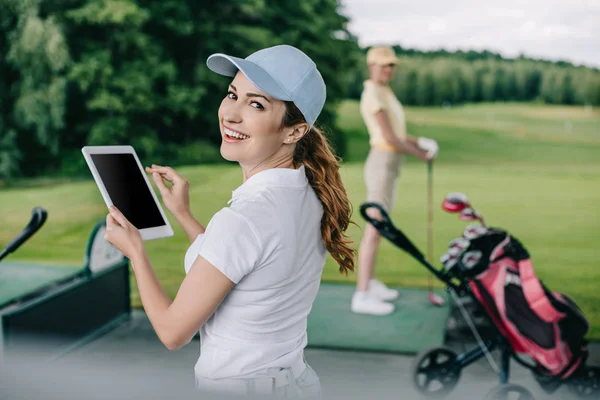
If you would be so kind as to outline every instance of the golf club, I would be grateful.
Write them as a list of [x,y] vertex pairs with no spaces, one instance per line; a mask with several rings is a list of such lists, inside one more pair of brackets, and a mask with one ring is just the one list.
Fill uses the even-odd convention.
[[442,206],[444,210],[451,213],[460,212],[466,208],[471,207],[465,194],[456,192],[448,194],[444,200]]
[[459,218],[464,221],[471,221],[478,220],[481,224],[485,226],[483,219],[480,213],[477,211],[471,208],[466,208],[459,213]]
[[481,213],[474,209],[469,202],[467,197],[464,193],[454,192],[448,194],[444,200],[442,204],[442,208],[446,211],[450,213],[459,213],[459,218],[464,221],[471,221],[478,220],[484,227],[485,225],[484,220]]
[[[433,259],[433,205],[432,201],[433,195],[432,193],[433,189],[433,160],[431,160],[427,163],[428,171],[428,235],[428,261],[431,263]],[[433,278],[432,274],[429,274],[428,281],[428,298],[431,304],[440,307],[446,303],[443,298],[433,292]]]
[[44,208],[40,207],[36,207],[32,209],[32,215],[30,220],[28,224],[6,247],[0,254],[0,261],[9,254],[13,252],[18,248],[28,239],[35,233],[36,233],[46,220],[47,216],[47,212]]
[[448,246],[450,250],[456,248],[461,251],[468,247],[470,243],[468,239],[462,238],[455,238],[450,242]]
[[449,271],[458,261],[458,256],[455,256],[448,253],[445,253],[440,259],[444,267],[444,271]]
[[471,224],[473,225],[468,225],[465,229],[463,233],[463,237],[468,240],[474,239],[486,233],[488,229],[484,226],[479,224]]

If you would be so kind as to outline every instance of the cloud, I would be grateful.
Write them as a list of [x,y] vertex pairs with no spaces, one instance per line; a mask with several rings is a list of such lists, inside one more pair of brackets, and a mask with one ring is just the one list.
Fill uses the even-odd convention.
[[348,29],[359,38],[360,45],[389,44],[399,44],[403,46],[424,49],[469,50],[491,50],[512,58],[522,53],[528,56],[553,60],[564,60],[600,68],[600,0],[530,0],[526,2],[511,0],[487,0],[483,2],[472,0],[456,0],[451,2],[439,0],[342,0],[341,12],[350,18]]

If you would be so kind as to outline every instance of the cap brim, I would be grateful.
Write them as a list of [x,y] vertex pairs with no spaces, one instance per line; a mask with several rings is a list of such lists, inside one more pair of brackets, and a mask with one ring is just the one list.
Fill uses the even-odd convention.
[[251,81],[253,85],[266,94],[276,99],[284,101],[289,101],[293,100],[290,96],[275,79],[259,66],[254,63],[254,62],[239,58],[220,53],[217,53],[210,56],[207,60],[207,66],[214,72],[221,75],[233,77],[239,70]]
[[379,65],[387,65],[394,64],[394,65],[398,64],[398,61],[400,61],[396,58],[384,58],[386,59],[377,60],[375,63]]

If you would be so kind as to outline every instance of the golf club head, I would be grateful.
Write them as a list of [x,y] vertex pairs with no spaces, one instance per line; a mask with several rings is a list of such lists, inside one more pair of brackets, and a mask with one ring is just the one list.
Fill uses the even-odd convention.
[[458,255],[447,252],[440,257],[440,261],[443,265],[444,263],[444,267],[447,271],[447,269],[451,268],[451,264],[453,265],[458,259]]
[[450,257],[457,257],[462,253],[463,249],[457,247],[453,247],[448,250],[447,255],[448,253]]
[[463,237],[468,240],[470,240],[478,237],[486,233],[488,229],[484,226],[480,224],[471,224],[466,227],[463,233]]
[[464,208],[459,214],[459,218],[464,221],[471,221],[476,220],[478,219],[478,215],[476,211],[471,208]]
[[452,240],[449,244],[449,249],[456,249],[463,250],[469,246],[470,244],[469,240],[463,237],[459,238],[457,238]]
[[455,246],[450,248],[447,252],[440,257],[440,261],[443,265],[445,271],[450,271],[458,261],[461,255],[464,250],[460,248]]
[[452,240],[449,244],[448,250],[445,254],[441,256],[440,260],[444,267],[444,271],[448,271],[454,267],[458,261],[465,249],[469,247],[470,241],[464,237],[460,237]]
[[466,253],[462,256],[462,263],[463,267],[469,270],[473,268],[474,266],[478,264],[482,257],[482,252],[478,250],[474,250]]
[[459,259],[458,257],[449,257],[449,258],[444,265],[444,269],[447,271],[453,268],[457,263]]
[[470,207],[467,196],[465,194],[457,192],[452,192],[454,193],[449,193],[446,197],[443,202],[442,207],[445,211],[452,213],[461,212],[466,208]]
[[461,220],[466,221],[478,221],[482,224],[484,224],[484,222],[481,213],[471,208],[467,208],[460,212],[459,217]]
[[430,291],[428,297],[431,304],[438,307],[441,307],[445,305],[445,302],[443,298],[442,298],[438,295]]
[[0,260],[10,253],[15,251],[18,248],[28,239],[41,228],[47,218],[47,212],[44,208],[40,207],[34,207],[32,210],[32,214],[29,222],[27,225],[12,241],[8,243],[6,247],[0,254]]

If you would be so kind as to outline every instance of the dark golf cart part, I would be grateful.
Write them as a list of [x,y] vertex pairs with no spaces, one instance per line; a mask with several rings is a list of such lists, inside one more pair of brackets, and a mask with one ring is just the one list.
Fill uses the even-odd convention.
[[38,206],[32,209],[32,215],[30,220],[28,224],[12,241],[8,243],[6,247],[0,254],[0,260],[1,260],[11,253],[18,249],[21,245],[37,232],[45,222],[47,218],[47,211],[43,208]]
[[[444,271],[439,270],[429,263],[425,257],[411,241],[405,236],[403,232],[397,229],[393,224],[387,213],[379,203],[372,202],[362,203],[360,210],[361,214],[365,220],[375,227],[381,235],[403,250],[407,252],[420,262],[439,279],[457,292],[462,292],[464,288],[452,282],[449,276]],[[370,217],[367,213],[368,208],[375,208],[380,212],[382,219],[378,220]]]
[[[48,280],[35,288],[6,300],[0,306],[0,361],[11,363],[14,356],[17,360],[26,352],[31,351],[31,339],[35,337],[50,339],[46,345],[40,346],[36,355],[36,361],[47,363],[67,355],[128,320],[131,314],[130,272],[128,259],[119,253],[118,258],[104,247],[105,240],[100,238],[107,222],[102,217],[93,228],[85,251],[85,264],[82,268],[56,280]],[[30,222],[6,247],[0,254],[0,259],[15,251],[41,228],[47,218],[48,212],[43,207],[34,207]],[[106,299],[106,293],[110,293],[110,298]],[[3,270],[0,262],[0,276]]]
[[[484,357],[494,350],[500,349],[499,381],[500,385],[489,392],[487,398],[492,399],[506,398],[509,393],[518,392],[524,399],[533,398],[527,389],[513,384],[509,384],[510,372],[510,359],[512,358],[527,369],[531,370],[543,389],[550,394],[563,384],[581,398],[600,398],[600,367],[585,366],[585,361],[570,378],[563,380],[557,377],[540,378],[536,366],[524,360],[514,352],[510,342],[496,328],[490,338],[484,339],[481,345],[469,351],[459,354],[447,346],[437,346],[421,351],[417,356],[413,365],[413,384],[418,391],[430,398],[443,398],[453,390],[460,378],[462,369]],[[395,227],[384,208],[378,203],[368,202],[361,205],[360,210],[362,217],[376,228],[381,235],[413,257],[447,285],[447,290],[453,292],[459,297],[469,296],[477,305],[478,301],[468,285],[468,280],[455,270],[452,275],[448,272],[436,268],[428,262],[420,251],[406,236],[403,232]],[[381,220],[372,218],[366,213],[369,208],[376,208],[381,213]],[[442,386],[438,391],[430,391],[430,383],[437,380]],[[482,315],[490,326],[494,326],[491,318],[485,311]],[[448,359],[440,362],[439,357],[445,357]],[[459,284],[452,282],[453,277],[458,280]],[[424,380],[419,379],[424,374]]]

